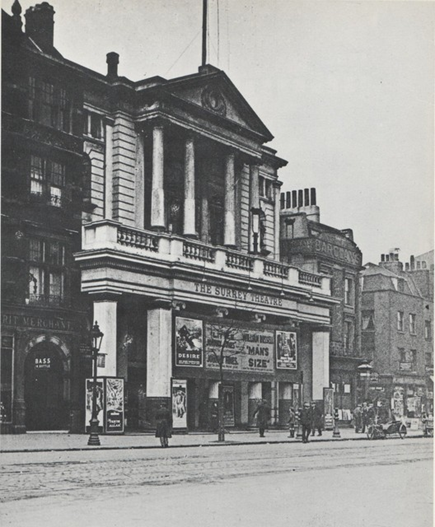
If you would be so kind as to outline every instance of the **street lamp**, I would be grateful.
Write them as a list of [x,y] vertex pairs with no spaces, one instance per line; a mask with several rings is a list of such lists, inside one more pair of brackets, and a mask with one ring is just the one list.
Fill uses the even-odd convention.
[[253,252],[254,254],[258,254],[259,231],[260,229],[260,216],[261,210],[262,209],[253,207],[251,208],[252,220],[252,224],[251,224],[253,235]]
[[364,388],[363,395],[363,402],[367,400],[368,393],[371,374],[373,369],[373,367],[367,359],[364,359],[357,369]]
[[92,341],[92,352],[93,374],[92,397],[92,416],[90,422],[90,436],[88,441],[88,445],[93,446],[99,446],[100,442],[98,434],[98,427],[99,425],[97,407],[97,368],[98,354],[100,350],[102,341],[104,334],[101,332],[97,322],[95,321],[90,333]]

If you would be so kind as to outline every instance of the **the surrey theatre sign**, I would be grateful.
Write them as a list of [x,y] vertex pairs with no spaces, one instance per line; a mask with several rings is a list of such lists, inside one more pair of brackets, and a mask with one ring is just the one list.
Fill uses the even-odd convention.
[[205,294],[219,298],[225,299],[229,299],[242,302],[252,302],[258,304],[272,306],[282,307],[283,304],[282,299],[266,295],[244,291],[235,288],[220,286],[216,286],[200,283],[194,283],[195,292]]

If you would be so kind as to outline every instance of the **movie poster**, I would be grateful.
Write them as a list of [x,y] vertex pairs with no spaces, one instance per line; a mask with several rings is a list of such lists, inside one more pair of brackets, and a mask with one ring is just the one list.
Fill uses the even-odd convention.
[[[99,422],[99,428],[103,429],[103,418],[104,400],[104,396],[103,379],[97,379],[96,398],[97,417]],[[93,386],[93,379],[86,379],[86,400],[85,423],[85,429],[89,430],[90,425],[90,421],[92,417],[92,408]]]
[[286,369],[297,370],[297,332],[280,331],[276,331],[276,367],[279,369]]
[[234,395],[234,386],[230,385],[223,385],[221,389],[223,394],[223,418],[225,427],[235,427],[235,418]]
[[124,432],[124,380],[121,378],[106,378],[106,397],[105,420],[105,433],[120,433]]
[[203,325],[201,320],[180,317],[176,317],[175,327],[176,329],[175,356],[175,366],[203,367]]
[[187,429],[187,380],[172,380],[172,425],[173,429]]

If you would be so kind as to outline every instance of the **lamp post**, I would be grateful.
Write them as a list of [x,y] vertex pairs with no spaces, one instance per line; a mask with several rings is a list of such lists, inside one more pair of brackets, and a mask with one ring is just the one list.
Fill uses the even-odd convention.
[[92,348],[93,377],[92,394],[92,416],[90,422],[90,437],[89,435],[88,445],[93,446],[99,446],[100,442],[98,434],[98,427],[99,425],[97,407],[97,365],[98,355],[104,334],[101,332],[97,322],[95,322],[91,330]]
[[251,251],[255,254],[258,254],[259,237],[260,221],[260,217],[261,209],[253,207],[251,208],[252,222],[251,224],[253,236],[253,251]]
[[339,409],[337,408],[335,408],[334,413],[334,421],[333,434],[333,438],[340,438],[341,436],[338,424],[339,418]]
[[358,367],[358,371],[360,379],[363,384],[363,402],[367,400],[368,393],[371,374],[373,369],[373,367],[367,359],[364,359]]

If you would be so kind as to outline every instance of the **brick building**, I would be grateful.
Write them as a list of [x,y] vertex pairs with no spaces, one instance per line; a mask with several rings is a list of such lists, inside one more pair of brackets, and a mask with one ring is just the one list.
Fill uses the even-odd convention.
[[362,254],[353,239],[352,229],[339,230],[320,222],[320,210],[316,203],[316,193],[315,188],[281,192],[281,257],[283,261],[311,272],[327,276],[331,281],[331,293],[335,301],[331,309],[330,344],[330,382],[335,394],[335,405],[340,411],[340,417],[345,421],[350,419],[350,413],[362,395],[357,393],[361,388],[357,369],[364,356],[361,350],[360,315],[361,292],[359,279],[361,268]]
[[[286,425],[288,407],[312,398],[321,399],[324,387],[329,387],[329,344],[330,308],[338,302],[331,297],[330,275],[280,262],[279,169],[286,164],[267,143],[274,137],[223,71],[205,64],[196,73],[169,80],[157,76],[134,82],[118,74],[118,54],[107,53],[107,75],[101,75],[66,59],[53,46],[53,8],[45,2],[27,11],[25,33],[21,27],[21,9],[15,0],[12,17],[3,12],[4,28],[4,159],[5,229],[7,270],[2,282],[11,289],[4,307],[2,359],[10,364],[8,376],[2,377],[2,405],[14,408],[8,420],[16,432],[35,422],[38,428],[68,427],[68,414],[72,411],[74,430],[85,429],[85,377],[91,371],[79,348],[92,322],[97,320],[104,335],[98,363],[98,376],[124,380],[127,427],[138,429],[153,427],[155,408],[162,402],[172,405],[176,427],[190,430],[210,426],[210,415],[221,384],[224,394],[226,427],[245,427],[252,423],[253,408],[260,397],[270,402],[273,425]],[[51,415],[55,395],[62,405],[57,422],[38,422],[34,415]],[[33,412],[31,387],[42,381],[47,389]],[[19,261],[24,279],[22,290],[14,288]],[[81,272],[80,288],[72,256],[72,251]],[[22,254],[12,247],[24,239]],[[66,268],[59,283],[55,270]],[[224,359],[221,378],[218,358]]]
[[381,262],[377,264],[367,263],[362,274],[362,341],[363,351],[372,361],[374,371],[370,385],[370,398],[385,399],[387,404],[391,403],[393,409],[397,415],[408,417],[419,417],[423,411],[433,411],[433,251],[414,258],[404,266],[399,260],[398,249],[381,256]]

